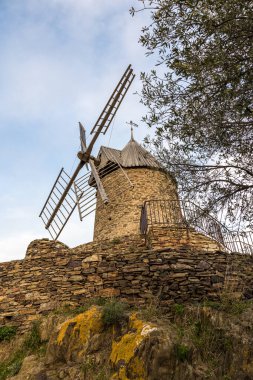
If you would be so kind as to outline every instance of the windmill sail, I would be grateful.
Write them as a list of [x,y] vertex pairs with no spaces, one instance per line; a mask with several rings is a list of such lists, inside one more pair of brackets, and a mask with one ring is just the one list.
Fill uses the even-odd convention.
[[95,165],[93,161],[91,160],[90,159],[89,164],[90,164],[92,173],[96,182],[96,186],[104,203],[106,204],[110,201],[109,200],[107,196],[103,185],[102,182],[99,177],[99,173],[98,173]]
[[[56,180],[46,201],[39,216],[40,216],[50,234],[53,239],[57,239],[66,224],[73,212],[77,205],[78,199],[77,201],[75,189],[71,187],[57,211],[52,221],[48,227],[47,226],[50,219],[57,205],[69,182],[70,178],[68,174],[62,168]],[[79,192],[79,197],[81,197],[83,193]]]
[[96,202],[97,198],[96,195],[97,191],[95,187],[90,186],[89,181],[89,179],[91,175],[91,171],[89,171],[83,175],[76,181],[75,182],[74,189],[75,187],[76,201],[78,206],[79,216],[81,221],[88,215],[94,211],[95,211],[96,207]]
[[86,143],[86,133],[85,129],[81,123],[79,122],[80,138],[81,146],[81,150],[83,153],[86,152],[87,148]]
[[101,133],[105,134],[107,131],[116,113],[134,78],[133,70],[130,65],[129,65],[119,82],[109,100],[104,108],[91,132],[92,133],[96,133],[102,127]]

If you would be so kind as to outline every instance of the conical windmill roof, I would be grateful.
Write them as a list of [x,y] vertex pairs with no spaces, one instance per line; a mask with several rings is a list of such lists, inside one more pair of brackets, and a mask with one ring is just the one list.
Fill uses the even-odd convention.
[[124,168],[137,167],[161,168],[161,166],[157,160],[144,148],[140,144],[135,141],[133,136],[126,146],[121,150],[111,148],[103,146],[100,149],[98,156],[100,163],[97,169],[101,169],[106,166],[109,162],[113,162],[119,164]]
[[[98,156],[99,164],[97,165],[97,169],[101,177],[103,177],[112,171],[116,170],[120,166],[123,168],[127,168],[144,167],[158,169],[163,169],[157,160],[144,148],[140,144],[136,142],[131,134],[131,139],[127,144],[122,150],[101,146]],[[88,183],[93,184],[93,175],[92,174]],[[112,164],[117,164],[113,168]],[[108,171],[107,168],[111,168]]]
[[133,137],[131,139],[121,152],[121,163],[122,167],[144,167],[159,168],[161,167],[157,160],[145,149],[139,144],[135,141]]

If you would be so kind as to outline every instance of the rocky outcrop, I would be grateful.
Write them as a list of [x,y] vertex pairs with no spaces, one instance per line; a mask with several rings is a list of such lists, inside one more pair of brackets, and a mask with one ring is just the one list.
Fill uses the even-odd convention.
[[64,322],[51,338],[49,344],[46,356],[46,363],[49,365],[58,361],[69,363],[75,362],[76,363],[83,363],[87,355],[89,355],[97,351],[102,348],[106,338],[101,318],[101,312],[98,307],[94,306],[87,311],[75,317]]
[[44,339],[49,338],[45,356],[31,355],[26,358],[19,373],[10,380],[96,380],[100,379],[115,380],[199,380],[207,379],[214,380],[248,380],[253,379],[253,328],[252,316],[253,304],[246,304],[234,303],[233,307],[243,307],[240,313],[219,311],[211,307],[190,306],[184,309],[182,307],[172,310],[170,316],[156,317],[152,322],[148,322],[134,310],[120,319],[116,324],[108,326],[104,323],[102,307],[94,306],[84,312],[61,322],[62,318],[53,316],[44,318],[41,324],[41,332],[44,332]]

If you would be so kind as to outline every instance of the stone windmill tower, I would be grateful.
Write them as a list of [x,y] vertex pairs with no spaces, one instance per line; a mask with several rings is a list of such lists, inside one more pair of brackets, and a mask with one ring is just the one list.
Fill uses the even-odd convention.
[[[79,122],[81,151],[77,154],[79,162],[71,177],[62,168],[41,211],[40,216],[52,238],[57,240],[74,211],[78,209],[81,222],[92,212],[96,212],[95,221],[94,240],[110,239],[130,235],[145,235],[145,241],[149,239],[149,232],[157,232],[158,236],[162,235],[166,244],[175,242],[175,236],[184,243],[196,245],[203,239],[209,243],[215,241],[223,244],[223,238],[220,227],[214,218],[200,218],[195,205],[191,201],[183,202],[179,200],[176,182],[172,175],[165,170],[150,153],[135,141],[132,130],[130,140],[122,150],[101,146],[97,159],[91,154],[98,137],[106,133],[135,76],[130,64],[121,78],[91,131],[89,144],[86,143],[86,132],[83,126]],[[213,249],[220,248],[216,245]]]
[[[165,170],[157,160],[134,139],[133,132],[131,130],[131,139],[122,150],[101,146],[96,161],[96,169],[110,203],[105,203],[98,190],[96,194],[96,208],[94,232],[94,241],[100,241],[128,236],[145,236],[147,242],[151,242],[152,247],[170,246],[174,248],[187,245],[200,249],[213,251],[221,249],[223,241],[219,224],[212,218],[201,219],[195,205],[189,201],[180,201],[178,194],[176,181],[172,174]],[[98,188],[92,174],[88,180],[91,187]]]
[[[133,136],[133,131],[131,131],[131,139],[122,150],[115,149],[102,146],[97,157],[99,164],[97,168],[107,195],[110,200],[110,204],[104,204],[98,193],[95,221],[94,240],[100,240],[128,235],[135,235],[140,233],[140,219],[142,206],[146,200],[174,200],[178,199],[176,182],[172,176],[162,168],[155,158],[136,141]],[[92,178],[90,182],[92,185]]]

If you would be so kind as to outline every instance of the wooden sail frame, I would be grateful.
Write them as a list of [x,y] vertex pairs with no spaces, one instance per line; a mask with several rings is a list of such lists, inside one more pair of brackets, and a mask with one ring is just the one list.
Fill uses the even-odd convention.
[[[50,225],[47,229],[53,240],[57,239],[60,234],[77,206],[78,200],[76,197],[76,189],[72,186],[68,192],[61,205],[58,209],[54,219]],[[64,192],[68,183],[69,183],[70,177],[63,168],[62,168],[54,184],[44,205],[41,211],[39,216],[42,220],[45,225],[46,226],[54,211],[58,201]],[[79,198],[83,195],[79,192]]]

